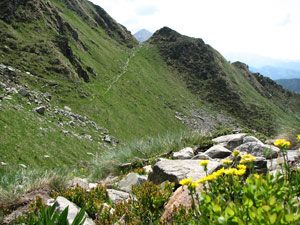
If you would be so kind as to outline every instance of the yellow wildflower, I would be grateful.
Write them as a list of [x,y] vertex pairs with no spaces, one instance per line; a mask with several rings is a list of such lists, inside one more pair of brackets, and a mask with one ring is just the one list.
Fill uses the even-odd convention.
[[297,138],[298,143],[300,143],[300,135],[298,135]]
[[186,179],[182,179],[179,183],[179,184],[184,185],[188,185],[192,182],[192,178],[184,178]]
[[197,188],[199,185],[199,183],[194,181],[195,182],[190,183],[189,186],[191,186],[193,188]]
[[203,166],[207,166],[207,164],[208,164],[210,160],[203,160],[199,162],[199,165]]
[[205,183],[207,181],[205,180],[207,179],[203,178],[196,181],[199,183]]
[[290,148],[290,142],[285,140],[286,139],[279,139],[275,141],[274,144],[276,146],[280,148],[287,149],[289,146]]
[[229,165],[234,161],[230,160],[224,159],[223,161],[222,159],[222,163]]
[[241,170],[246,170],[246,166],[241,164],[239,164],[238,163],[237,168]]
[[224,170],[224,173],[228,175],[232,175],[236,173],[237,169],[233,168],[229,169]]
[[259,179],[261,177],[257,174],[253,174],[253,176],[257,179]]
[[246,154],[241,156],[242,159],[240,163],[242,164],[250,162],[252,162],[257,158],[253,156],[250,155],[250,154]]
[[222,175],[223,175],[225,169],[224,168],[223,166],[222,169],[219,170],[213,173],[213,174],[216,178]]
[[245,174],[246,172],[246,170],[244,169],[239,169],[241,170],[236,170],[235,173],[235,175],[240,176]]
[[238,150],[234,150],[233,153],[234,158],[235,157],[239,155],[240,153],[240,151]]

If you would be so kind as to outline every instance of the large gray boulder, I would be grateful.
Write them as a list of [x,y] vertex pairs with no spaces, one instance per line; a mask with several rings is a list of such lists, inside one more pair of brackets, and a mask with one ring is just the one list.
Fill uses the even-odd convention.
[[242,134],[234,134],[221,136],[216,138],[212,139],[212,141],[218,144],[222,144],[225,148],[232,150],[236,147],[242,144],[243,142],[243,138],[247,135],[244,133],[240,133]]
[[190,159],[194,156],[194,152],[192,148],[191,147],[187,147],[177,152],[174,152],[173,155],[173,159]]
[[245,138],[244,136],[243,143],[254,142],[262,143],[260,140],[253,136],[246,136]]
[[242,152],[246,152],[254,156],[263,157],[267,158],[268,159],[277,157],[280,151],[280,149],[276,147],[271,145],[267,145],[260,142],[247,142],[237,147],[236,150],[238,150]]
[[[81,210],[80,207],[79,207],[72,202],[63,197],[60,196],[56,198],[55,202],[57,203],[57,207],[56,208],[59,213],[61,213],[67,206],[68,208],[68,215],[67,217],[69,224],[72,224],[76,216],[80,211]],[[84,223],[84,225],[93,225],[95,224],[92,219],[88,218],[88,216],[85,212],[86,219]]]
[[129,173],[126,177],[121,180],[118,185],[120,190],[130,193],[131,193],[132,189],[132,185],[140,185],[147,181],[147,178],[149,178],[145,175],[140,175],[136,173]]
[[107,194],[110,200],[115,204],[116,204],[121,201],[124,200],[126,200],[130,198],[130,194],[126,192],[116,190],[112,189],[107,189]]
[[[167,181],[174,182],[177,186],[180,180],[191,177],[195,181],[206,176],[204,169],[204,167],[199,165],[200,160],[172,160],[162,159],[156,163],[153,168],[153,172],[149,174],[149,180],[157,184]],[[208,172],[209,174],[213,172],[219,168],[223,163],[213,160],[208,163]]]
[[224,147],[220,144],[221,145],[217,145],[213,146],[206,151],[205,154],[211,158],[213,159],[216,158],[225,158],[230,155],[231,155],[232,152]]
[[84,179],[76,177],[77,178],[72,179],[70,182],[70,187],[73,188],[77,187],[77,186],[87,190],[88,188],[89,190],[89,184],[87,180],[88,179]]

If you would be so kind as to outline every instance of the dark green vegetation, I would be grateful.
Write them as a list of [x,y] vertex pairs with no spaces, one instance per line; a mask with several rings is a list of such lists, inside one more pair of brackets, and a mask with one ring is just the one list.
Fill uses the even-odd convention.
[[[248,127],[272,135],[284,132],[295,134],[299,131],[299,95],[284,89],[271,80],[260,75],[250,73],[246,65],[239,63],[230,64],[215,50],[201,40],[183,36],[167,27],[157,31],[149,41],[140,45],[126,29],[115,21],[101,8],[85,0],[12,0],[2,0],[0,4],[0,63],[20,70],[22,72],[13,72],[1,71],[1,83],[4,75],[8,75],[10,82],[23,86],[28,86],[28,90],[51,93],[52,99],[48,102],[42,102],[48,106],[45,115],[39,115],[31,109],[37,107],[38,103],[27,103],[28,98],[17,94],[10,95],[13,99],[1,101],[0,122],[0,160],[10,165],[5,169],[1,166],[1,174],[5,173],[19,163],[36,168],[53,168],[63,164],[69,167],[79,167],[88,165],[92,155],[102,155],[95,164],[104,159],[115,160],[113,150],[115,143],[107,143],[103,141],[107,133],[114,136],[127,145],[123,160],[131,160],[134,155],[127,146],[136,146],[136,153],[143,149],[141,143],[147,147],[147,158],[152,155],[148,152],[157,140],[163,140],[168,143],[155,148],[156,153],[169,151],[166,146],[173,146],[172,141],[179,147],[176,137],[192,128],[207,132],[230,126]],[[54,109],[63,109],[66,105],[75,113],[86,117],[104,129],[97,129],[90,124],[76,123],[73,127],[69,118],[56,114]],[[8,96],[7,90],[1,85],[0,95]],[[77,137],[89,134],[92,140]],[[25,109],[15,110],[15,105],[21,105]]]
[[276,84],[277,83],[281,85],[285,88],[293,91],[299,93],[300,91],[300,79],[278,79],[280,80],[276,80]]

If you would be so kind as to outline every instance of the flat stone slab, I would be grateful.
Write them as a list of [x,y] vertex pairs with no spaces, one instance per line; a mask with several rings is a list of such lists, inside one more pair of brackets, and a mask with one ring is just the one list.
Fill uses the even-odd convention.
[[[200,160],[173,160],[161,159],[153,166],[153,172],[149,174],[148,179],[153,182],[157,184],[167,181],[174,182],[177,186],[180,180],[192,177],[195,181],[206,176],[204,169],[204,167],[199,165]],[[208,164],[208,173],[210,174],[222,166],[222,163],[216,160],[211,160]]]

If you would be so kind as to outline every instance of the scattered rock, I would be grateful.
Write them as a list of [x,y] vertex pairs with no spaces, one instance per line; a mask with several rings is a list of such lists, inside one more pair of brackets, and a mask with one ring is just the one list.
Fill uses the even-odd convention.
[[25,89],[20,89],[18,92],[19,94],[25,97],[31,96],[30,95],[30,91],[29,91]]
[[48,101],[50,101],[52,99],[52,95],[50,93],[46,92],[44,95],[45,99]]
[[[159,184],[167,180],[176,184],[174,185],[178,185],[180,180],[192,177],[194,181],[206,176],[204,169],[204,167],[199,165],[200,160],[172,160],[162,159],[156,163],[153,168],[153,172],[149,174],[149,180],[157,184]],[[213,172],[219,168],[222,164],[220,162],[211,160],[208,165],[208,172],[209,174]]]
[[151,173],[153,170],[151,165],[146,165],[148,166],[144,166],[143,169],[145,169],[146,173]]
[[145,175],[139,175],[136,173],[129,173],[126,177],[121,180],[118,185],[120,190],[130,193],[131,193],[132,189],[132,185],[140,185],[147,181],[147,176]]
[[222,136],[212,139],[212,141],[218,144],[223,144],[224,147],[228,149],[232,150],[236,147],[242,144],[243,143],[243,139],[246,135],[245,133],[242,133],[238,134],[234,134]]
[[44,158],[50,158],[50,156],[48,155],[44,155]]
[[8,164],[4,162],[1,162],[1,164],[0,162],[1,166],[7,166]]
[[125,200],[129,199],[130,195],[129,193],[125,192],[112,189],[107,189],[107,194],[110,200],[115,204],[123,200]]
[[[80,211],[81,209],[73,203],[66,199],[66,198],[60,196],[58,197],[57,197],[55,201],[57,204],[57,208],[56,208],[59,213],[62,213],[63,209],[64,211],[67,206],[68,208],[68,215],[67,217],[69,224],[72,224],[76,216]],[[86,219],[83,225],[93,225],[95,224],[92,219],[91,220],[85,212],[85,215]]]
[[23,109],[25,108],[21,105],[15,105],[13,108],[18,111],[22,109]]
[[64,110],[71,112],[72,111],[70,107],[66,106],[64,106]]
[[46,110],[46,107],[44,106],[39,106],[41,107],[34,108],[33,111],[34,111],[40,114],[40,115],[44,115]]
[[193,149],[190,147],[186,147],[188,148],[185,148],[177,152],[174,152],[173,155],[173,159],[191,159],[194,155]]
[[89,184],[87,180],[86,179],[78,178],[77,177],[75,178],[74,179],[70,181],[70,187],[73,188],[77,187],[78,186],[84,189],[88,189],[89,188]]
[[213,159],[216,158],[225,158],[230,155],[231,155],[232,152],[224,147],[220,144],[218,145],[216,145],[208,149],[205,153],[207,156]]
[[96,183],[90,183],[89,182],[87,191],[91,191],[90,190],[95,188],[99,185]]
[[23,164],[19,164],[19,166],[25,169],[27,168],[27,166]]

